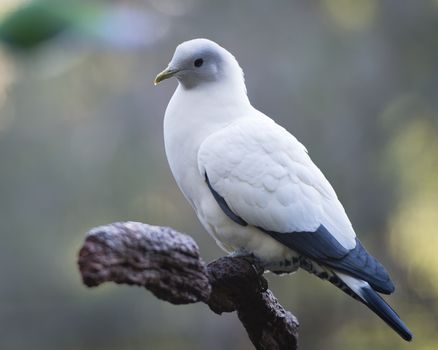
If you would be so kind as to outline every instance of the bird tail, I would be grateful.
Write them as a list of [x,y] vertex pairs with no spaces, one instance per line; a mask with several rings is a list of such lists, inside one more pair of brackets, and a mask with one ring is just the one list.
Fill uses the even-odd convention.
[[398,315],[384,300],[367,282],[352,277],[338,272],[336,274],[349,288],[352,291],[357,295],[362,303],[363,303],[376,314],[406,341],[411,341],[413,336],[411,332]]

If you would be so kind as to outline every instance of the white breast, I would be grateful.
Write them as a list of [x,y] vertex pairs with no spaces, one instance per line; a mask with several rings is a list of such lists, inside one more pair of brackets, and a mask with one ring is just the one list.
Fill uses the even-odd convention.
[[220,95],[207,98],[204,90],[202,98],[198,98],[196,91],[185,91],[179,86],[167,107],[164,122],[164,135],[166,154],[171,170],[180,189],[195,211],[200,221],[208,232],[215,238],[219,246],[229,252],[242,247],[252,252],[261,258],[267,260],[290,257],[293,253],[287,248],[252,226],[244,227],[237,224],[228,218],[220,208],[208,188],[204,179],[198,170],[197,157],[200,146],[209,135],[225,127],[240,117],[244,118],[248,114],[253,113],[253,108],[248,104],[244,106],[238,106],[223,100]]

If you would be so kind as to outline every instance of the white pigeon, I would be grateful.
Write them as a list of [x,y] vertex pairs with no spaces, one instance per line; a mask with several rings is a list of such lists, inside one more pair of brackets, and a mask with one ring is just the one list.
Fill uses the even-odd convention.
[[405,340],[412,340],[412,334],[399,317],[377,292],[391,294],[395,289],[385,268],[363,248],[333,188],[316,165],[311,160],[305,147],[289,132],[252,106],[248,98],[242,70],[234,56],[216,43],[206,39],[194,39],[178,45],[169,66],[155,78],[155,84],[174,76],[178,81],[178,86],[167,107],[164,120],[164,134],[166,154],[173,174],[179,187],[194,209],[200,221],[208,232],[225,251],[240,255],[250,255],[260,260],[268,270],[279,273],[296,271],[300,267],[332,283],[357,300],[362,302],[379,316]]

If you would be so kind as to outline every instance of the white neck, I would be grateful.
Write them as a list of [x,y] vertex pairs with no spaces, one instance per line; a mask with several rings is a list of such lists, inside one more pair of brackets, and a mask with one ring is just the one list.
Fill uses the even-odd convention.
[[[242,76],[238,76],[238,79],[223,79],[219,81],[213,81],[202,84],[195,87],[189,88],[180,83],[179,84],[166,110],[165,121],[169,121],[175,126],[183,127],[191,124],[195,128],[187,131],[193,134],[204,128],[220,127],[228,124],[233,121],[245,116],[244,113],[252,107],[246,93],[246,87]],[[186,111],[191,110],[190,115],[180,115],[180,110]]]

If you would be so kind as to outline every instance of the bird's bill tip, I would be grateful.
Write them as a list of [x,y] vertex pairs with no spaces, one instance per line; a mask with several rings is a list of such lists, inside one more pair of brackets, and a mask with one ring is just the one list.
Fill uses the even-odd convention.
[[178,70],[172,69],[168,67],[168,68],[165,69],[157,75],[154,81],[154,85],[156,86],[157,85],[162,81],[172,77],[173,76],[178,72]]

